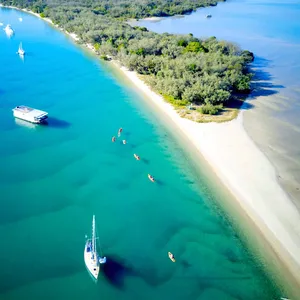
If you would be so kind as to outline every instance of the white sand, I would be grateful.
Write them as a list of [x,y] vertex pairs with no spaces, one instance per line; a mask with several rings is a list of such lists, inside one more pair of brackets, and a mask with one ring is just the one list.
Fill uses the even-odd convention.
[[300,282],[300,214],[278,183],[274,168],[263,154],[248,136],[243,127],[242,112],[235,120],[225,123],[197,123],[180,117],[170,104],[166,103],[161,96],[155,93],[139,78],[135,72],[131,72],[121,67],[124,74],[133,82],[135,86],[146,94],[147,98],[157,105],[175,124],[188,138],[191,142],[201,153],[212,167],[217,175],[235,197],[240,205],[259,228],[265,238],[296,279]]
[[70,33],[67,31],[64,32],[69,35],[71,38],[72,36],[72,39],[76,40],[74,41],[79,41],[79,37],[74,33]]
[[95,53],[96,52],[94,46],[92,44],[88,43],[84,45],[87,47],[87,48]]
[[146,17],[148,18],[143,18],[143,20],[148,21],[152,21],[156,22],[162,20],[162,17]]

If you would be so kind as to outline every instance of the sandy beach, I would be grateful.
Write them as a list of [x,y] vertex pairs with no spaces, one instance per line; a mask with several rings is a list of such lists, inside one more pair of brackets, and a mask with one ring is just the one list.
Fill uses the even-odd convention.
[[[170,104],[166,103],[162,97],[154,92],[139,78],[137,74],[126,69],[113,62],[136,87],[145,94],[145,98],[155,104],[173,123],[175,127],[180,129],[206,160],[220,179],[234,196],[237,204],[242,208],[257,226],[282,262],[286,265],[293,277],[300,283],[300,214],[292,202],[277,182],[277,176],[275,170],[269,161],[248,136],[243,127],[243,112],[241,111],[237,119],[226,123],[197,123],[181,118]],[[52,21],[27,10],[22,10],[37,16],[53,25]],[[75,40],[79,40],[75,34],[63,31]],[[95,53],[93,45],[87,44],[87,48]]]
[[243,112],[241,111],[237,119],[226,123],[196,123],[180,117],[171,105],[165,102],[161,96],[155,93],[134,73],[121,66],[122,71],[133,84],[146,95],[147,99],[155,104],[188,138],[193,145],[204,157],[217,175],[234,196],[240,206],[254,222],[270,245],[299,283],[300,281],[300,214],[294,205],[277,182],[277,177],[274,168],[264,155],[255,145],[243,128]]

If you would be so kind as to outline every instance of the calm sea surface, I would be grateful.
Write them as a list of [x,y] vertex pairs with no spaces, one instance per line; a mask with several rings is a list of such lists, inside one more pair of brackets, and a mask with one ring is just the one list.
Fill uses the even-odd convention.
[[[257,261],[252,258],[223,213],[216,204],[222,190],[217,191],[204,181],[205,175],[197,172],[171,132],[164,125],[159,118],[143,105],[141,96],[93,57],[72,43],[70,39],[38,18],[15,10],[0,9],[0,22],[12,25],[16,35],[9,39],[0,29],[0,239],[0,300],[17,299],[144,299],[171,300],[222,299],[279,299],[280,293],[274,283],[264,274]],[[101,248],[108,259],[97,284],[90,279],[83,262],[85,235],[90,233],[93,213],[96,217],[98,234]],[[36,126],[13,118],[11,109],[21,104],[49,111],[49,126]],[[128,141],[128,145],[122,145],[120,139],[111,144],[111,138],[121,126],[125,129],[122,137]],[[16,54],[20,41],[27,55],[24,61]],[[174,264],[168,259],[167,251],[173,252],[178,260]],[[157,178],[157,183],[153,184],[146,178],[149,172]],[[141,161],[136,161],[133,157],[134,152],[141,156]],[[206,26],[204,22],[198,26]]]
[[[300,84],[300,2],[296,0],[229,0],[216,6],[199,10],[191,15],[184,17],[166,18],[159,22],[141,21],[137,23],[157,32],[192,33],[198,37],[204,37],[215,36],[220,39],[230,40],[237,43],[243,48],[254,52],[256,58],[253,64],[253,68],[256,74],[253,92],[247,110],[244,114],[244,125],[249,135],[270,160],[278,172],[278,179],[300,210]],[[206,18],[206,14],[213,14],[211,19]]]

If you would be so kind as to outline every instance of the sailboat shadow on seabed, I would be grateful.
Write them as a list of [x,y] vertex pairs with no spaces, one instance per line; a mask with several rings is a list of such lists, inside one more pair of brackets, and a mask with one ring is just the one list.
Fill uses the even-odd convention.
[[102,265],[101,270],[102,273],[107,280],[113,285],[119,288],[122,288],[124,284],[124,277],[127,275],[131,275],[133,274],[133,270],[129,268],[116,259],[111,257],[107,257],[106,263]]

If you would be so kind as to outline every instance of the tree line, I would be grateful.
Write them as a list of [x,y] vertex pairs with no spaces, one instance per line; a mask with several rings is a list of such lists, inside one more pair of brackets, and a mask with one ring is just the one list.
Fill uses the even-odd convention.
[[[215,114],[230,100],[235,93],[250,93],[251,74],[248,69],[248,63],[253,61],[253,53],[246,50],[242,51],[239,47],[232,43],[225,41],[219,41],[214,37],[203,40],[197,38],[190,34],[186,35],[160,34],[148,31],[145,27],[131,26],[118,17],[129,17],[128,9],[138,2],[145,10],[140,12],[141,16],[147,16],[150,11],[154,12],[157,7],[165,9],[173,7],[178,2],[181,8],[186,2],[194,5],[198,3],[213,5],[213,1],[202,0],[188,1],[172,1],[124,0],[120,1],[114,0],[97,2],[86,0],[80,3],[58,0],[51,2],[20,0],[0,0],[0,2],[37,11],[41,16],[50,18],[53,22],[66,30],[77,34],[81,43],[88,43],[93,45],[99,55],[104,58],[110,57],[119,61],[130,70],[133,70],[142,75],[144,80],[157,92],[161,94],[175,106],[183,106],[193,103],[202,106],[202,113]],[[99,7],[99,3],[109,3],[109,8],[117,8],[124,12],[116,16],[112,9],[108,14],[109,9],[102,13],[94,8]],[[151,9],[145,9],[150,5]]]
[[92,10],[96,14],[110,16],[116,18],[132,18],[136,19],[155,16],[159,17],[190,13],[198,8],[208,6],[213,6],[217,5],[217,2],[222,2],[227,0],[147,0],[71,0],[1,0],[1,2],[7,5],[11,5],[24,8],[29,7],[37,12],[41,13],[45,7],[61,7],[63,6],[87,8]]

